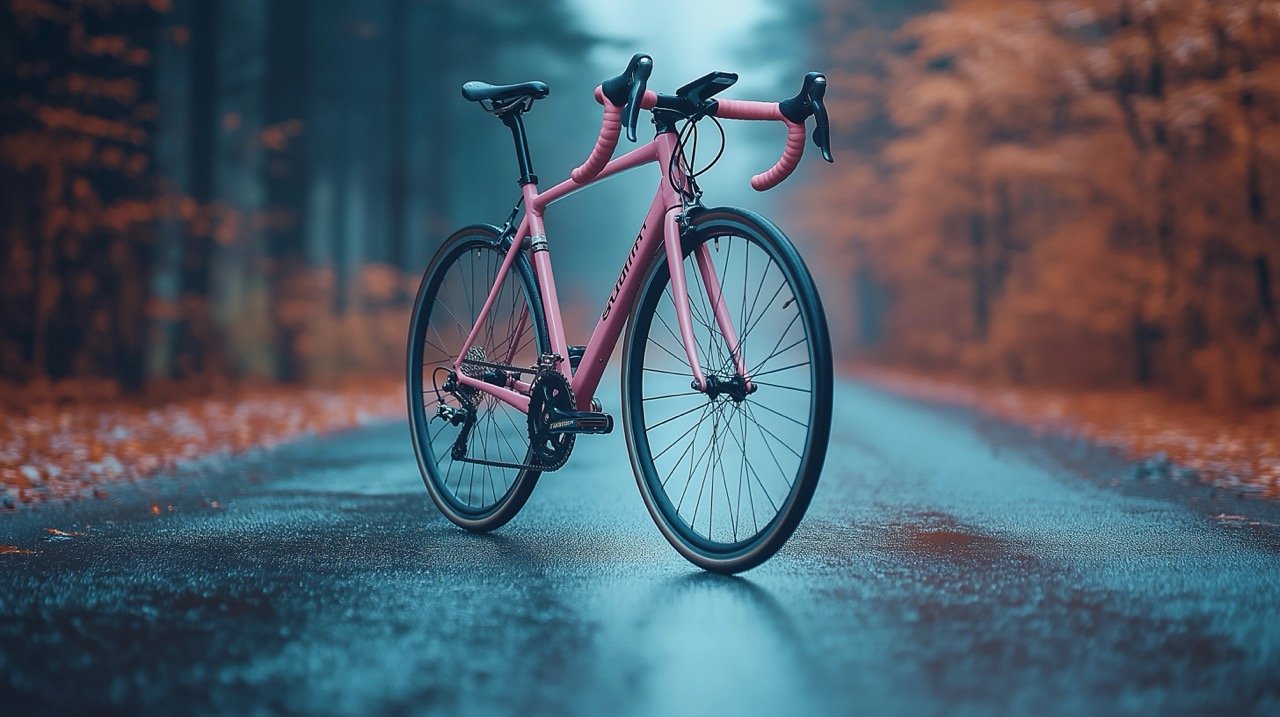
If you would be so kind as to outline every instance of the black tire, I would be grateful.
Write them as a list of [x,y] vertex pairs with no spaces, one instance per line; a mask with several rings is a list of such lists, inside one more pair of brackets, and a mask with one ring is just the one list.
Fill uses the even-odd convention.
[[[506,524],[525,505],[540,475],[538,471],[492,467],[454,461],[449,450],[460,429],[435,416],[437,401],[436,384],[444,384],[448,368],[480,311],[507,248],[498,242],[498,229],[488,225],[472,225],[455,232],[444,243],[424,275],[415,299],[409,332],[406,385],[411,436],[420,471],[431,498],[448,520],[470,531],[487,532]],[[490,327],[477,340],[489,361],[502,361],[498,355],[514,344],[518,349],[513,365],[534,366],[538,355],[551,349],[535,276],[527,257],[521,254],[511,266],[486,326]],[[523,463],[531,462],[525,414],[486,395],[477,393],[478,417],[468,441],[468,457]],[[528,307],[526,328],[517,337],[513,328],[522,306]],[[442,392],[448,406],[459,407],[458,397]],[[477,478],[480,498],[476,499]]]
[[[737,573],[757,566],[773,555],[794,532],[811,501],[824,461],[831,427],[832,375],[830,344],[824,312],[810,274],[790,241],[769,220],[740,209],[720,208],[698,212],[684,241],[685,267],[702,370],[730,379],[737,374],[726,343],[716,325],[692,252],[705,243],[719,275],[724,302],[738,331],[749,374],[759,381],[753,394],[713,398],[691,387],[692,376],[678,336],[666,258],[660,256],[646,278],[633,312],[624,351],[622,412],[628,446],[639,487],[650,514],[667,540],[689,561],[710,572]],[[691,517],[687,506],[691,485],[698,472],[704,470]],[[712,479],[704,532],[699,514],[709,475]],[[729,510],[715,523],[716,490]],[[678,470],[681,478],[686,454],[690,466],[682,487],[674,484]],[[737,462],[733,488],[726,471]],[[749,500],[751,524],[742,515]],[[774,334],[762,339],[763,324]],[[764,463],[777,466],[777,478]],[[752,459],[764,460],[758,470]]]

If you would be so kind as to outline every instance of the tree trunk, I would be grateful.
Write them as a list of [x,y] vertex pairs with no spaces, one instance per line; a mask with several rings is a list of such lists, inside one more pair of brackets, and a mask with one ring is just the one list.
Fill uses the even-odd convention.
[[390,172],[388,190],[389,232],[388,251],[389,263],[397,269],[404,269],[407,265],[406,249],[407,245],[406,227],[408,168],[409,159],[407,128],[408,102],[408,53],[409,15],[408,0],[391,0],[390,51],[390,82],[388,135]]
[[449,184],[452,144],[451,104],[456,103],[456,88],[451,87],[453,76],[447,69],[458,64],[453,55],[452,28],[456,11],[449,2],[439,2],[436,22],[431,23],[431,37],[427,38],[426,66],[428,70],[422,84],[422,91],[427,100],[429,109],[424,118],[428,139],[423,160],[427,169],[424,175],[424,190],[426,209],[426,233],[431,243],[428,255],[432,254],[452,229],[450,184]]
[[265,123],[284,144],[268,149],[266,159],[267,206],[274,220],[268,223],[267,238],[268,280],[271,306],[276,380],[293,383],[305,379],[305,365],[298,351],[298,338],[303,327],[297,313],[288,310],[287,304],[302,299],[293,295],[303,264],[305,244],[308,192],[308,110],[310,102],[309,62],[310,58],[310,26],[307,7],[283,0],[272,0],[269,9],[267,37],[267,71],[264,86]]
[[191,26],[190,91],[190,154],[189,193],[196,206],[197,216],[188,229],[179,274],[180,317],[174,336],[172,376],[176,378],[207,377],[216,362],[211,352],[216,351],[210,294],[213,251],[213,201],[215,194],[219,119],[218,114],[219,73],[218,68],[218,3],[193,1]]

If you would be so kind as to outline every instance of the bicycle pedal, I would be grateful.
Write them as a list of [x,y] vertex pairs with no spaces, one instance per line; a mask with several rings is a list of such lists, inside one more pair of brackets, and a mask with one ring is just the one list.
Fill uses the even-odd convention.
[[557,411],[548,425],[549,432],[553,434],[607,434],[612,432],[614,423],[611,415],[602,412],[588,411]]

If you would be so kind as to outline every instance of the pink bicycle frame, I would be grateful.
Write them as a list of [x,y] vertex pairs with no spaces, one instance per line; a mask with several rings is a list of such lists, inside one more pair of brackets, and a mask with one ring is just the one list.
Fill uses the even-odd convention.
[[[462,373],[461,366],[489,313],[509,269],[528,242],[545,312],[552,352],[564,358],[556,368],[570,380],[578,410],[587,410],[639,292],[640,284],[656,260],[659,244],[663,245],[668,263],[678,327],[695,387],[705,391],[707,384],[693,334],[691,310],[678,220],[685,204],[675,186],[686,188],[686,166],[674,132],[660,132],[653,141],[610,161],[620,130],[620,108],[605,99],[602,87],[596,87],[596,100],[604,106],[604,118],[597,144],[586,161],[570,178],[541,193],[533,177],[521,185],[526,212],[476,321],[453,363],[458,381],[527,412],[529,384],[513,379],[501,387]],[[658,163],[662,175],[650,208],[576,370],[571,368],[543,221],[543,213],[550,204],[581,189],[619,173],[649,163]],[[713,113],[722,118],[784,122],[788,133],[783,155],[773,167],[752,178],[751,185],[763,192],[786,179],[801,161],[806,127],[785,117],[779,103],[721,99]],[[724,303],[720,283],[705,244],[694,250],[694,258],[716,322],[737,372],[750,390],[751,380],[732,319]],[[642,108],[651,109],[659,102],[656,93],[647,90],[640,99]],[[668,174],[673,165],[679,167],[679,177]],[[523,330],[523,315],[517,330]]]
[[[699,386],[706,386],[694,339],[678,220],[683,204],[668,175],[672,154],[678,151],[676,136],[670,132],[657,135],[653,141],[607,163],[594,177],[582,183],[568,179],[540,194],[535,181],[522,187],[526,211],[473,328],[453,364],[459,382],[489,394],[527,413],[528,408],[527,383],[515,381],[501,387],[464,374],[459,369],[492,307],[508,270],[528,241],[544,307],[552,352],[565,358],[557,367],[571,382],[578,409],[587,411],[636,299],[640,285],[656,258],[659,245],[664,246],[671,272],[672,293],[675,298],[678,327],[693,377]],[[575,372],[569,368],[567,346],[543,221],[545,207],[572,193],[624,171],[649,163],[658,163],[662,179],[640,230]],[[731,318],[720,297],[719,280],[705,247],[695,252],[695,259],[718,325],[726,341],[737,371],[746,378],[746,363],[741,354]]]

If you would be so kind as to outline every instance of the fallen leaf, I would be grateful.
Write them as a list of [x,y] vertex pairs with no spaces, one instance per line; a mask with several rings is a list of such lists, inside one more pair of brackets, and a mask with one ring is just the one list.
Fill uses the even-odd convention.
[[36,551],[27,549],[20,548],[16,546],[8,545],[0,545],[0,555],[29,555],[36,554]]

